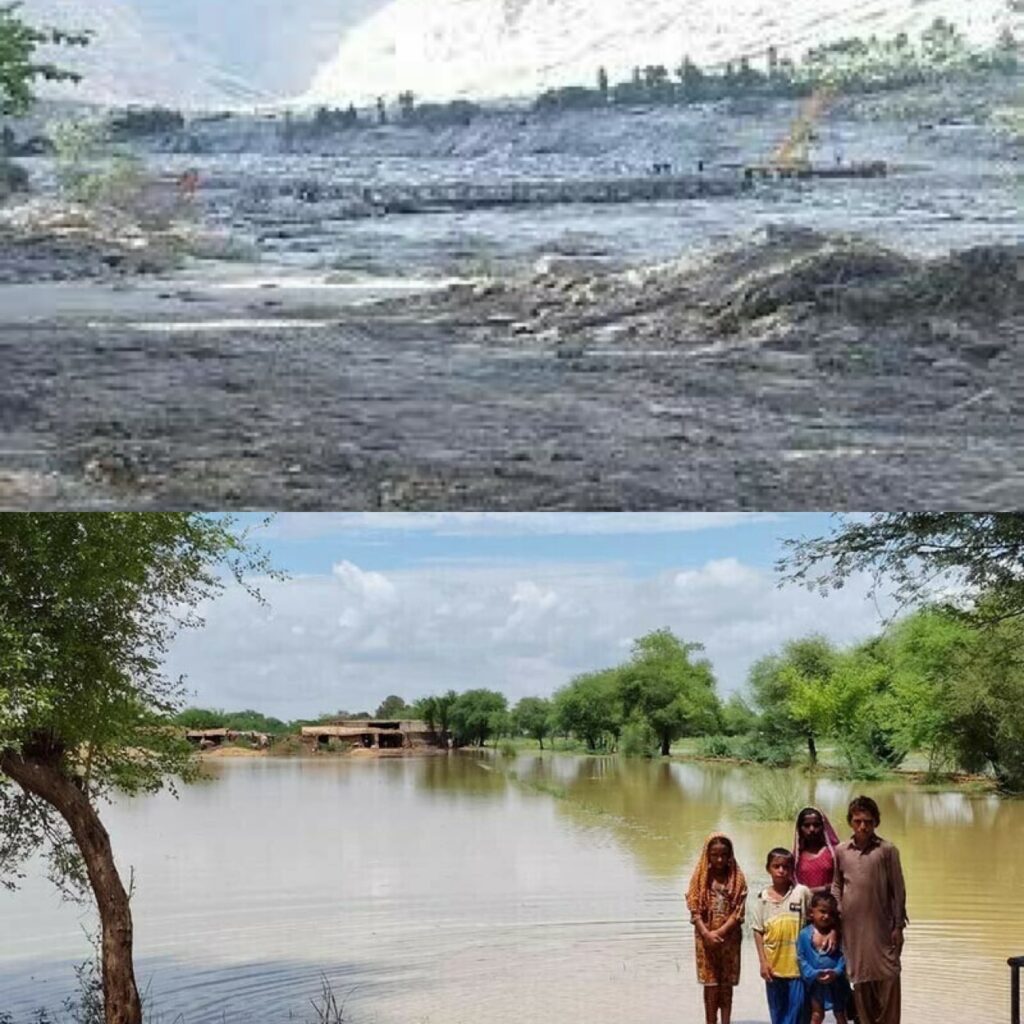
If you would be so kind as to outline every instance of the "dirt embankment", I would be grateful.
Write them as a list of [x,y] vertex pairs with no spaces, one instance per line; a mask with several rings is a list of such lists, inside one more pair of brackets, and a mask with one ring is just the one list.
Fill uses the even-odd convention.
[[264,320],[259,331],[184,329],[162,337],[114,322],[99,330],[76,324],[0,325],[0,424],[8,440],[0,462],[0,500],[9,507],[78,505],[399,509],[404,508],[577,509],[882,507],[971,506],[1024,500],[1024,467],[1019,456],[1024,407],[1022,246],[982,246],[930,260],[913,259],[853,238],[775,227],[760,238],[734,244],[709,258],[611,274],[577,261],[547,262],[522,279],[457,286],[443,293],[342,310],[298,326],[286,300],[250,311]]
[[266,757],[270,753],[269,749],[260,749],[232,746],[221,746],[199,751],[198,756],[201,760],[211,759],[215,760],[229,758],[253,758]]
[[418,301],[424,315],[442,313],[467,326],[488,328],[498,341],[508,335],[557,343],[566,356],[604,350],[611,343],[640,351],[670,349],[701,355],[738,349],[804,352],[818,365],[833,366],[837,356],[862,360],[869,350],[892,366],[917,358],[934,363],[939,356],[991,358],[1011,347],[1024,310],[1024,245],[984,245],[930,260],[915,260],[861,239],[780,226],[769,228],[757,243],[736,245],[704,261],[675,263],[617,274],[587,273],[585,260],[546,261],[529,281],[453,287],[439,297],[427,296]]

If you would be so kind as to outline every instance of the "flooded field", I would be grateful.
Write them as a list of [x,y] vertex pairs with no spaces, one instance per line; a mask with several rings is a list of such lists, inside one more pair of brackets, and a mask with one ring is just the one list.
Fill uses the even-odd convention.
[[[187,789],[177,802],[165,795],[116,805],[105,812],[121,868],[134,868],[138,976],[158,1021],[192,1024],[303,1021],[326,976],[353,1024],[433,1024],[696,1019],[701,1005],[682,893],[704,834],[719,825],[732,835],[752,886],[764,883],[763,852],[792,838],[789,824],[752,821],[744,809],[750,776],[744,769],[524,755],[514,762],[468,753],[459,756],[383,761],[317,759],[217,762],[212,784]],[[840,821],[848,796],[866,790],[880,801],[883,834],[901,848],[908,887],[909,926],[904,960],[904,1007],[907,1021],[1008,1019],[1008,956],[1023,952],[1024,872],[1018,850],[1024,829],[1024,803],[952,792],[930,793],[904,785],[804,781],[807,797]],[[33,868],[22,892],[0,894],[0,1008],[20,1019],[42,1004],[55,1009],[74,986],[71,965],[87,956],[90,918],[61,903]],[[747,933],[734,1020],[748,1024],[767,1021],[752,939]]]

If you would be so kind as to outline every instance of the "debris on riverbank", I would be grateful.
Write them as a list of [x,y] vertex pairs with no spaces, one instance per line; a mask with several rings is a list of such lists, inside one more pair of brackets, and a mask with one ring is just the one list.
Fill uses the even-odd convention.
[[[0,498],[7,507],[115,502],[120,507],[277,505],[358,509],[788,507],[897,502],[955,507],[1024,499],[1019,426],[1024,408],[1024,290],[1021,286],[1021,245],[983,245],[933,258],[906,256],[859,238],[781,226],[701,256],[622,271],[593,260],[546,259],[524,275],[459,284],[441,291],[334,309],[329,319],[302,321],[281,290],[254,330],[225,319],[224,297],[204,291],[198,317],[161,336],[140,322],[0,324],[0,348],[8,373],[0,388],[9,442],[0,467],[11,487]],[[17,485],[30,472],[47,474],[57,496]]]
[[497,340],[551,341],[576,358],[614,346],[634,350],[684,350],[695,356],[724,358],[742,351],[746,360],[762,352],[802,354],[818,369],[840,369],[852,360],[885,369],[917,361],[932,364],[949,357],[984,363],[1012,348],[1024,325],[1024,245],[983,245],[931,259],[914,259],[857,237],[818,233],[810,229],[771,225],[749,244],[731,246],[707,258],[608,273],[572,261],[542,262],[532,277],[513,282],[483,281],[415,299],[420,315],[431,313],[477,327]]
[[93,206],[47,197],[34,197],[15,204],[0,206],[0,284],[77,280],[110,280],[136,275],[166,274],[179,267],[186,256],[205,258],[258,258],[258,254],[211,229],[187,220],[172,220],[158,227],[147,226],[125,212],[109,206]]

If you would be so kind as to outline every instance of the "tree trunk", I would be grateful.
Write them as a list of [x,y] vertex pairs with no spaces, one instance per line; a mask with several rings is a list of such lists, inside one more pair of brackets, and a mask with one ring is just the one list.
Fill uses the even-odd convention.
[[105,1013],[105,1024],[142,1024],[142,1008],[134,976],[132,953],[133,931],[128,897],[117,871],[108,834],[86,794],[60,770],[58,758],[35,758],[7,750],[0,753],[0,769],[27,792],[49,803],[67,822],[84,861],[99,913],[102,932],[102,975]]
[[817,753],[815,741],[813,734],[808,733],[807,738],[809,761],[812,767],[816,766],[817,762]]
[[666,733],[661,737],[661,756],[670,756],[671,738],[670,734]]

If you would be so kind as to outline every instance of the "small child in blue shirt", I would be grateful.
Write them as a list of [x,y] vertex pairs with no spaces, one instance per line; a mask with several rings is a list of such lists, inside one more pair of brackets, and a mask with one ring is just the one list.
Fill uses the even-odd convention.
[[834,896],[828,893],[818,893],[812,897],[808,914],[811,923],[801,930],[797,943],[797,953],[802,977],[808,992],[811,1011],[810,1024],[823,1024],[826,1010],[832,1010],[837,1024],[847,1024],[846,1010],[853,997],[846,974],[845,960],[838,940],[833,952],[825,953],[821,948],[828,935],[837,931],[839,919],[838,906]]

